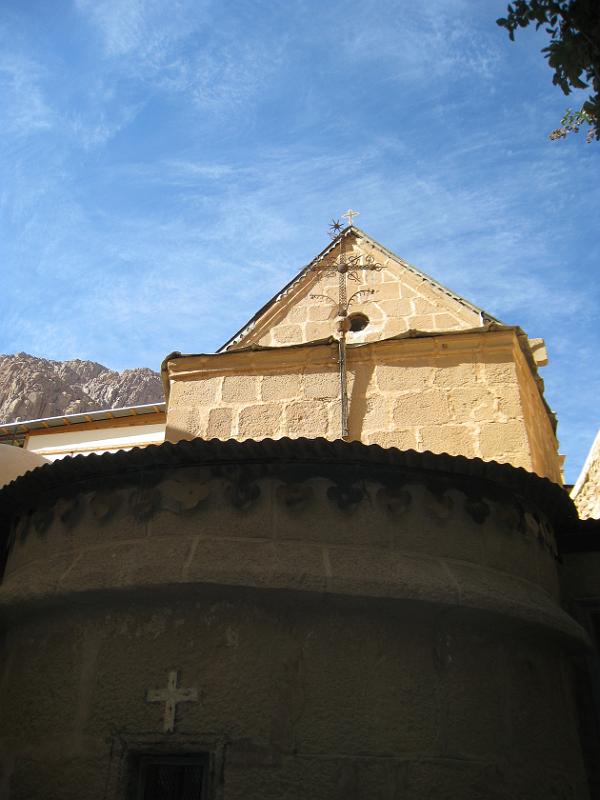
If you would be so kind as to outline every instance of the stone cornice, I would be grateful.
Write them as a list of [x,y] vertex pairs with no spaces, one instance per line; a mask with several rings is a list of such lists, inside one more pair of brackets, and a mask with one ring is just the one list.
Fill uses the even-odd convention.
[[[337,356],[337,340],[332,338],[313,342],[281,347],[254,347],[211,354],[189,354],[173,353],[166,357],[161,367],[166,396],[168,401],[170,380],[192,380],[214,374],[251,374],[255,371],[265,373],[271,370],[280,372],[288,368],[297,368],[309,360],[311,365],[337,368],[334,360]],[[417,357],[423,358],[448,359],[458,356],[472,355],[482,348],[488,351],[503,351],[512,356],[520,347],[520,338],[527,339],[519,328],[490,323],[483,327],[446,332],[432,332],[412,331],[386,339],[347,345],[348,365],[366,362],[391,353],[399,360]]]
[[483,486],[494,495],[505,493],[541,508],[557,527],[575,529],[579,522],[573,503],[566,492],[556,484],[523,469],[500,463],[430,452],[402,451],[396,449],[339,440],[282,438],[278,440],[206,440],[197,439],[99,455],[70,457],[47,464],[24,475],[0,490],[0,518],[5,522],[13,516],[53,503],[58,499],[92,488],[99,481],[127,482],[129,477],[186,466],[203,465],[236,465],[258,468],[261,475],[278,475],[284,463],[298,470],[304,465],[311,475],[333,477],[338,482],[347,483],[350,479],[374,477],[387,483],[420,474],[424,479],[448,488],[461,487],[471,495],[480,494]]
[[305,592],[424,603],[430,608],[452,608],[462,613],[493,614],[495,618],[544,629],[581,643],[586,637],[557,603],[555,527],[574,524],[574,506],[564,491],[551,482],[510,466],[464,458],[320,439],[251,441],[194,440],[99,456],[68,458],[27,473],[0,492],[5,573],[0,590],[0,610],[10,615],[16,607],[98,591],[143,591],[157,587],[237,586],[251,589]]

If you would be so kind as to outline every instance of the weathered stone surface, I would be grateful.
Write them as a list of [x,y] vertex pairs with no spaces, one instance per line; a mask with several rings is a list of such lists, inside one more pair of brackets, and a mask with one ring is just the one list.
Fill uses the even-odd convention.
[[424,314],[422,315],[413,315],[410,322],[412,330],[426,331],[435,330],[434,320],[433,314]]
[[438,330],[450,330],[462,327],[462,323],[458,318],[451,314],[446,313],[436,314],[434,316],[434,327]]
[[282,344],[291,344],[299,341],[302,331],[299,325],[284,325],[286,326],[281,326],[276,329],[273,334],[276,342]]
[[314,305],[308,308],[308,320],[312,322],[322,322],[335,319],[336,315],[336,308],[331,304],[325,303],[321,305]]
[[393,431],[374,431],[371,433],[364,433],[363,440],[368,444],[378,444],[384,447],[394,447],[403,450],[416,449],[418,444],[416,429],[397,429]]
[[493,395],[480,386],[465,386],[457,385],[450,390],[449,397],[449,401],[454,413],[456,419],[481,421],[485,421],[493,419],[495,415],[494,399]]
[[300,386],[301,378],[300,374],[275,374],[273,375],[265,375],[262,379],[260,386],[261,390],[261,396],[263,401],[278,401],[297,398],[300,392]]
[[387,365],[381,364],[376,367],[375,372],[377,384],[380,390],[387,392],[397,392],[422,391],[430,384],[432,376],[432,371],[430,367],[410,363],[399,365]]
[[259,377],[251,375],[239,375],[234,376],[227,376],[223,379],[222,398],[224,402],[245,402],[258,400],[258,396]]
[[516,381],[516,374],[514,365],[510,363],[486,363],[484,369],[485,377],[488,383],[495,384],[514,384]]
[[522,416],[523,410],[520,392],[518,385],[505,385],[497,388],[497,402],[499,412],[509,418],[517,418]]
[[452,421],[452,414],[445,394],[439,390],[432,388],[417,394],[410,394],[399,396],[394,404],[393,416],[395,424],[400,427],[406,427],[412,425],[421,425],[426,424],[433,420],[438,424],[444,424]]
[[482,455],[489,458],[492,453],[498,454],[505,453],[523,453],[527,451],[527,438],[525,429],[523,423],[517,420],[510,420],[504,423],[498,422],[486,422],[482,424],[480,436]]
[[452,455],[464,455],[468,457],[473,457],[477,455],[476,448],[476,436],[473,430],[465,425],[437,425],[433,426],[424,426],[421,430],[421,441],[422,449],[437,452],[446,452]]
[[301,324],[306,322],[308,317],[309,311],[313,310],[308,306],[299,304],[290,309],[287,315],[287,323],[299,323]]
[[264,404],[262,405],[250,406],[241,410],[238,425],[238,434],[241,439],[248,438],[254,438],[259,439],[264,437],[266,432],[271,436],[275,436],[278,431],[281,418],[281,406],[278,404]]
[[231,408],[214,408],[209,413],[207,431],[207,438],[229,439],[232,435],[233,413]]
[[375,430],[385,430],[389,423],[390,415],[388,409],[388,402],[385,397],[373,397],[367,400],[363,420],[363,431],[366,433]]
[[286,406],[285,411],[285,423],[288,434],[293,437],[308,436],[327,436],[329,431],[329,420],[328,409],[326,405],[319,405],[307,401],[303,402],[293,402]]
[[63,362],[34,357],[23,352],[12,355],[0,355],[0,422],[34,419],[88,411],[164,401],[162,386],[159,374],[147,368],[129,369],[119,373],[97,363],[78,359]]
[[412,305],[409,299],[378,300],[378,297],[375,301],[384,314],[390,317],[409,317],[413,310]]
[[430,314],[435,313],[438,309],[437,305],[429,300],[422,297],[418,297],[413,300],[415,314]]
[[455,363],[451,362],[444,364],[443,368],[436,369],[433,378],[433,384],[437,386],[451,388],[463,386],[478,383],[479,377],[480,365],[476,362],[471,362]]
[[308,399],[336,399],[339,395],[339,376],[333,372],[306,372],[303,377],[303,383],[302,388],[304,397]]
[[[140,753],[210,753],[215,762],[211,792],[253,800],[269,798],[438,798],[537,797],[530,775],[540,773],[539,787],[575,787],[571,797],[584,800],[586,793],[564,652],[581,644],[581,631],[561,608],[557,589],[548,579],[553,560],[540,573],[540,537],[552,536],[552,521],[541,508],[511,503],[505,486],[464,475],[445,458],[412,454],[401,470],[382,457],[372,472],[358,457],[372,450],[343,444],[349,460],[335,464],[312,457],[307,442],[271,442],[263,448],[278,460],[276,474],[269,473],[256,444],[224,443],[221,463],[211,442],[201,445],[214,456],[194,464],[191,444],[181,446],[182,464],[175,466],[171,447],[168,467],[142,470],[108,513],[93,514],[94,487],[49,506],[43,535],[29,521],[12,552],[0,593],[6,628],[0,694],[3,712],[3,779],[11,798],[126,796]],[[165,734],[161,704],[146,702],[148,689],[164,686],[167,674],[176,670],[181,685],[197,690],[197,702],[177,705],[173,731]],[[237,464],[231,454],[253,447],[254,457]],[[285,447],[295,447],[302,459],[285,464]],[[100,484],[111,476],[108,469],[98,472]],[[436,458],[446,465],[435,478]]]
[[600,519],[600,432],[595,439],[579,477],[571,493],[573,499],[582,519]]
[[308,322],[305,329],[307,341],[313,341],[327,338],[337,333],[336,321],[331,321],[327,322]]

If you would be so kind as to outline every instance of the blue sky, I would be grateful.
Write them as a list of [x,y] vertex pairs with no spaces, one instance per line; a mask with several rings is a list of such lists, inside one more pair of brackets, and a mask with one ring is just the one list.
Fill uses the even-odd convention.
[[507,5],[495,0],[368,0],[271,2],[182,0],[0,0],[0,353],[23,351],[54,359],[87,358],[114,368],[157,366],[168,351],[207,352],[215,350],[327,242],[327,222],[350,206],[362,212],[356,223],[387,247],[507,323],[520,324],[531,337],[545,337],[552,363],[543,371],[549,403],[558,413],[561,451],[567,454],[567,478],[574,480],[599,425],[599,296],[600,144],[586,145],[582,136],[551,143],[547,136],[572,100],[551,84],[552,73],[538,51],[546,43],[543,32],[519,31],[515,44],[494,24]]

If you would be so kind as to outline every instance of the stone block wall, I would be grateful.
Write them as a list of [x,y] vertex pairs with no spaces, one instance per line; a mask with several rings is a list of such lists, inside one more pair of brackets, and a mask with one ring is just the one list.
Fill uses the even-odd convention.
[[553,425],[537,385],[536,380],[524,355],[520,348],[515,348],[515,366],[518,379],[523,416],[526,424],[529,446],[531,454],[532,470],[537,473],[546,475],[557,482],[562,484],[562,477],[559,463],[557,459],[558,449],[558,442]]
[[531,469],[531,463],[516,374],[509,350],[502,355],[489,351],[475,352],[464,342],[454,341],[448,351],[437,350],[435,340],[426,339],[410,345],[406,354],[398,347],[379,348],[366,396],[365,414],[350,415],[352,437],[365,442],[408,449],[425,450],[502,461]]
[[[141,755],[206,753],[210,760],[210,800],[383,800],[439,798],[545,800],[558,790],[572,800],[588,800],[578,737],[569,656],[585,644],[585,634],[560,607],[554,530],[568,500],[557,488],[509,469],[436,457],[407,458],[337,443],[195,443],[173,448],[159,447],[88,460],[72,480],[68,462],[54,464],[0,501],[0,513],[12,532],[0,599],[2,609],[0,795],[8,800],[122,800],[129,793]],[[181,686],[195,689],[195,700],[177,704],[173,731],[164,730],[164,703],[148,702],[147,690],[163,689],[173,669]]]
[[[272,351],[261,354],[245,354],[246,360],[238,360],[241,355],[206,357],[212,366],[208,372],[194,373],[193,377],[173,381],[170,396],[166,439],[172,442],[183,438],[256,439],[290,437],[314,437],[336,438],[339,427],[339,378],[335,369],[336,347],[324,346],[303,352],[293,351],[291,364]],[[212,367],[215,362],[220,366]]]
[[[515,333],[511,330],[385,341],[347,348],[350,438],[364,443],[494,460],[520,466],[560,482],[556,442],[541,401],[535,402],[533,379],[519,367],[520,352]],[[340,391],[337,344],[283,348],[252,352],[232,352],[210,356],[183,357],[169,362],[170,387],[166,439],[172,441],[193,437],[246,439],[316,437],[341,438]],[[540,442],[545,434],[549,440],[542,446]]]
[[[350,312],[366,314],[370,323],[364,331],[348,334],[349,342],[369,342],[403,333],[409,330],[442,331],[473,328],[481,324],[479,314],[469,306],[445,294],[399,259],[385,255],[364,243],[350,248],[353,255],[372,255],[384,268],[380,271],[363,273],[365,282],[358,283],[348,280],[348,297],[360,290],[371,290],[373,294],[359,297],[350,307]],[[232,349],[251,343],[267,346],[277,346],[298,344],[327,338],[337,333],[338,276],[314,272],[301,279],[286,295],[259,319],[254,327]],[[323,298],[311,295],[322,295],[331,298],[330,302]]]
[[600,431],[596,437],[579,477],[572,491],[571,495],[582,519],[600,519]]

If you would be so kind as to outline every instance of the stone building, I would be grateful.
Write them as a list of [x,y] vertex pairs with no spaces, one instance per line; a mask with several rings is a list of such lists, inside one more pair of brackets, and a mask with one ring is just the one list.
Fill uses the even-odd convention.
[[346,294],[358,296],[349,306],[346,357],[348,404],[348,439],[383,446],[439,452],[511,463],[561,483],[554,416],[545,403],[538,368],[548,362],[543,340],[529,340],[518,327],[504,325],[369,239],[355,228],[349,228],[215,355],[173,355],[166,358],[162,368],[167,402],[166,440],[176,442],[183,438],[219,438],[340,437],[340,389],[338,347],[338,297],[340,273],[327,267],[340,258],[359,261]]
[[600,430],[595,439],[579,476],[572,490],[571,495],[582,519],[600,519]]
[[204,800],[346,800],[446,798],[584,798],[600,796],[597,636],[600,629],[599,522],[581,519],[562,484],[554,418],[544,399],[539,369],[546,361],[544,343],[494,319],[349,226],[216,354],[167,356],[162,368],[166,399],[165,444],[115,453],[61,459],[27,473],[0,491],[3,542],[0,795],[14,800],[42,798],[192,798]]

